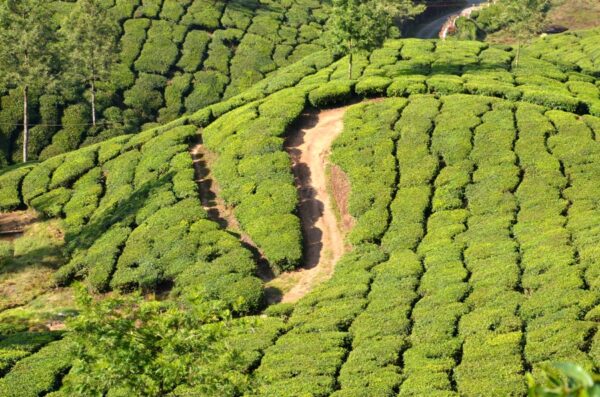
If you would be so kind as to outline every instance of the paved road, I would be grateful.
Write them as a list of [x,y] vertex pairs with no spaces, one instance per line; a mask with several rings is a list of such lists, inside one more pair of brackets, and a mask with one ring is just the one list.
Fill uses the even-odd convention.
[[486,2],[488,0],[466,0],[463,7],[451,7],[444,10],[443,14],[436,15],[432,20],[423,22],[423,23],[415,27],[410,37],[423,38],[437,38],[440,31],[443,25],[450,16],[457,14],[459,14],[463,9]]

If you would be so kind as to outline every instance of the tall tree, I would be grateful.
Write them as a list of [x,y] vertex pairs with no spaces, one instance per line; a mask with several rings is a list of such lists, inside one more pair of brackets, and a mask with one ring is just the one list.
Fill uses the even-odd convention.
[[352,78],[353,55],[371,50],[381,45],[390,34],[395,22],[400,24],[424,11],[426,6],[417,4],[412,0],[333,0],[333,7],[331,17],[329,21],[329,28],[333,39],[330,47],[334,52],[348,55],[348,78]]
[[52,21],[52,12],[48,6],[50,2],[46,0],[5,0],[0,5],[0,47],[3,53],[0,57],[0,77],[7,87],[21,88],[23,97],[23,162],[28,161],[29,127],[29,95],[32,90],[50,86],[54,80],[56,69],[54,68],[57,50],[58,36]]
[[500,17],[506,21],[507,30],[517,39],[517,53],[515,59],[515,65],[517,68],[519,61],[521,48],[522,44],[533,36],[537,34],[542,30],[546,15],[550,5],[549,0],[507,0],[503,13]]
[[105,81],[109,78],[111,67],[117,60],[118,52],[117,40],[120,29],[100,0],[79,0],[63,28],[67,39],[67,47],[69,54],[70,65],[68,74],[78,82],[85,84],[90,91],[90,98],[92,121],[93,126],[96,126],[96,97],[98,83]]

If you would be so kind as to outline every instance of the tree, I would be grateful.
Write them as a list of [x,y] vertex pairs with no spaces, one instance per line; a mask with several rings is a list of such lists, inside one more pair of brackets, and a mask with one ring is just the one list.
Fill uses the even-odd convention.
[[22,89],[23,101],[23,162],[28,161],[29,125],[29,95],[32,90],[51,86],[56,76],[56,60],[58,37],[56,29],[52,24],[52,12],[48,6],[50,2],[46,0],[5,0],[0,5],[0,47],[3,53],[0,59],[0,77],[8,88],[16,87]]
[[333,0],[333,5],[331,17],[328,23],[333,40],[330,47],[336,53],[348,54],[348,78],[352,79],[353,54],[369,51],[380,46],[386,38],[390,35],[395,22],[400,24],[424,11],[425,5],[416,5],[413,0]]
[[[139,295],[115,296],[96,300],[80,285],[77,294],[80,313],[68,322],[69,334],[76,346],[76,357],[71,370],[63,382],[62,392],[69,396],[102,396],[109,392],[110,396],[164,396],[172,392],[179,386],[203,396],[240,395],[247,391],[249,379],[246,375],[235,371],[234,367],[239,361],[239,355],[223,339],[229,335],[233,320],[229,311],[214,303],[202,302],[183,302],[172,300],[159,301],[144,298]],[[244,327],[246,323],[236,319],[236,326]]]
[[119,32],[119,27],[113,20],[107,9],[102,5],[100,0],[79,0],[69,17],[64,27],[69,55],[69,76],[76,81],[84,84],[90,91],[90,97],[92,125],[96,127],[96,102],[97,84],[106,80],[110,77],[111,66],[116,62],[118,54],[117,40]]
[[545,20],[546,13],[549,7],[549,0],[508,0],[504,8],[504,13],[499,17],[506,21],[507,30],[518,39],[517,52],[515,59],[515,66],[518,67],[519,60],[522,43],[541,31]]

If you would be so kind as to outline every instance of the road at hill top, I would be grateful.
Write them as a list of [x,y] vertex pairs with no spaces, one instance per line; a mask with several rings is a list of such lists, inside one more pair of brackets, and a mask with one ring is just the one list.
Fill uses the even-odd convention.
[[318,112],[314,111],[303,115],[297,127],[286,141],[286,149],[292,158],[295,181],[299,193],[299,214],[301,219],[304,241],[304,264],[302,268],[293,273],[298,277],[292,288],[282,296],[282,302],[295,302],[307,293],[317,284],[329,278],[332,274],[336,263],[345,252],[344,235],[338,223],[328,191],[328,182],[326,173],[331,146],[336,137],[343,131],[343,116],[347,107]]

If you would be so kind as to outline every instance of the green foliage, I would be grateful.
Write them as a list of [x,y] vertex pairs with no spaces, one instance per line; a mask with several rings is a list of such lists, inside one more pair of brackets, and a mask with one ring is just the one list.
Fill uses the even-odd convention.
[[41,395],[53,391],[61,377],[71,366],[75,353],[75,345],[67,338],[62,340],[50,343],[34,354],[19,360],[8,374],[4,378],[0,379],[0,396],[5,397],[15,397]]
[[98,0],[82,0],[77,2],[63,27],[67,39],[66,43],[69,59],[68,73],[72,78],[90,89],[92,112],[92,125],[96,125],[96,87],[109,80],[111,68],[117,61],[117,39],[120,28],[111,17],[108,9]]
[[364,96],[379,96],[383,95],[390,84],[391,80],[385,77],[373,76],[362,79],[356,84],[355,89],[356,94]]
[[235,351],[223,341],[230,334],[231,322],[230,313],[226,310],[199,302],[190,303],[184,302],[145,300],[137,296],[115,297],[97,301],[87,294],[80,293],[79,302],[81,309],[80,315],[70,321],[71,333],[69,337],[76,349],[76,357],[61,390],[65,395],[84,396],[111,393],[156,396],[164,395],[171,392],[184,381],[204,395],[223,395],[220,393],[242,392],[248,387],[247,375],[226,370],[240,359]]
[[21,202],[21,194],[20,189],[21,183],[26,175],[28,174],[31,169],[30,167],[20,167],[15,171],[0,175],[0,210],[7,211],[13,210],[20,206]]
[[193,30],[188,33],[184,42],[182,51],[182,55],[177,65],[186,72],[193,72],[197,70],[205,57],[206,50],[210,41],[210,37],[208,33],[200,30]]
[[348,54],[348,79],[352,79],[353,56],[354,54],[372,50],[381,45],[386,37],[391,34],[394,19],[403,20],[409,19],[424,11],[425,5],[416,5],[410,0],[404,0],[400,2],[379,2],[367,0],[335,0],[332,5],[331,16],[328,22],[328,26],[333,40],[329,45],[332,51],[341,53]]
[[529,388],[528,395],[534,397],[542,397],[559,396],[563,397],[572,396],[587,396],[592,397],[600,394],[600,387],[593,377],[582,368],[580,366],[569,363],[557,363],[548,368],[544,373],[545,377],[545,382],[537,382],[530,374],[528,377]]
[[[0,7],[0,45],[9,55],[0,58],[0,83],[5,87],[11,88],[15,87],[21,90],[24,104],[28,105],[30,91],[50,86],[56,73],[54,64],[56,53],[57,34],[51,18],[52,13],[46,0],[6,0]],[[23,162],[28,161],[29,111],[24,109],[22,120],[24,125]]]
[[341,103],[350,99],[352,95],[354,83],[347,81],[338,81],[336,80],[320,86],[310,92],[308,97],[311,104],[316,107],[319,108],[325,107]]
[[65,111],[61,120],[63,128],[54,135],[52,141],[52,145],[45,148],[40,155],[40,158],[44,159],[76,149],[82,141],[84,135],[88,125],[90,116],[90,110],[88,106],[83,104],[77,104],[68,107]]

